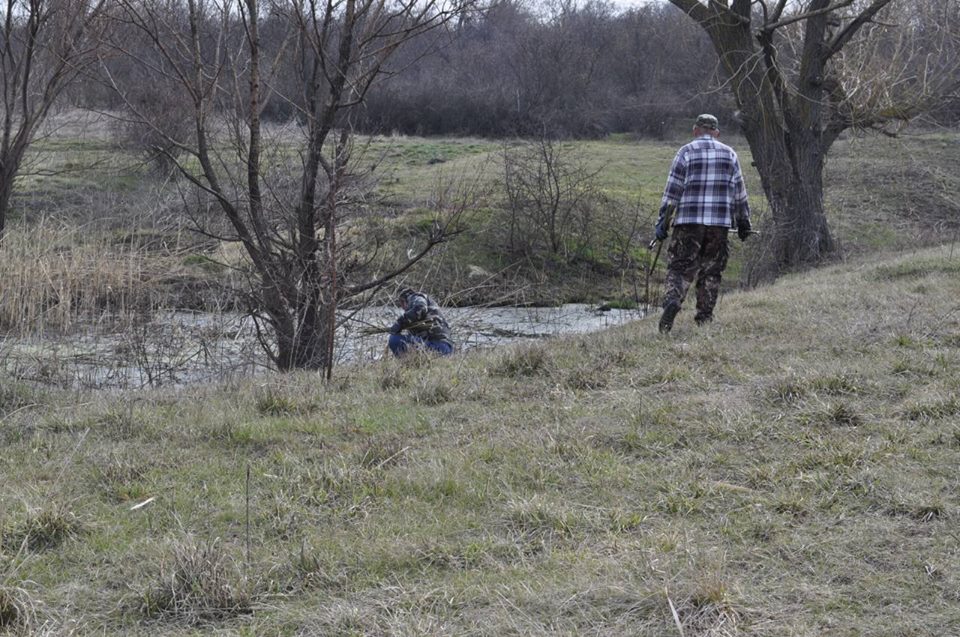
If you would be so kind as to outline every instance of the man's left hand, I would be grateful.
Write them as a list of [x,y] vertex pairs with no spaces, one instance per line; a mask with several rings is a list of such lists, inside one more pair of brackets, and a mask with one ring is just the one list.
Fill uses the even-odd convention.
[[737,231],[738,236],[741,241],[745,241],[751,234],[752,229],[750,222],[748,218],[743,218],[738,220]]

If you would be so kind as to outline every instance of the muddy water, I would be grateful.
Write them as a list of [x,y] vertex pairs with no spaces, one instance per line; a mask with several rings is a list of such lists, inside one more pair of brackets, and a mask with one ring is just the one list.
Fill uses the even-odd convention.
[[[255,374],[270,368],[259,346],[255,327],[251,319],[237,315],[168,312],[159,314],[121,333],[111,333],[92,328],[85,332],[68,337],[33,339],[0,338],[0,367],[15,377],[65,387],[122,388],[181,385],[222,380]],[[635,310],[600,310],[582,303],[549,308],[449,308],[444,311],[459,347],[463,350],[597,331],[642,318],[642,313]],[[337,338],[337,362],[372,361],[385,355],[386,334],[364,335],[373,328],[389,326],[400,312],[396,307],[370,307],[348,316]]]

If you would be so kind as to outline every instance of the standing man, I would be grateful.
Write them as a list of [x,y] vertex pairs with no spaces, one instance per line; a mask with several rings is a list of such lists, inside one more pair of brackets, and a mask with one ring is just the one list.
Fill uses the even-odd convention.
[[728,260],[728,228],[736,228],[741,241],[751,234],[749,205],[741,169],[736,152],[728,146],[718,141],[719,127],[717,117],[703,113],[697,119],[693,128],[694,140],[678,150],[670,169],[655,230],[657,240],[663,241],[668,238],[671,212],[675,212],[673,240],[668,252],[669,258],[663,311],[659,324],[660,333],[669,333],[688,289],[696,275],[696,324],[702,325],[712,320],[722,275]]
[[[437,304],[427,296],[408,288],[402,288],[397,297],[397,304],[404,312],[397,319],[390,329],[388,347],[395,356],[402,356],[410,350],[426,348],[446,356],[453,352],[453,343],[450,337],[450,329]],[[402,334],[405,329],[408,334]]]

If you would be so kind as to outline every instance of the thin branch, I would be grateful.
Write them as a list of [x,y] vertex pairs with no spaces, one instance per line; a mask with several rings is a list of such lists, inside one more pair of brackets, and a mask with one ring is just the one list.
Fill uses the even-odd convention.
[[831,57],[839,52],[850,40],[856,32],[869,22],[884,8],[893,0],[874,0],[870,6],[862,12],[843,29],[837,33],[829,44],[827,58]]
[[[782,14],[782,8],[778,7],[780,11],[774,13],[775,22],[763,25],[760,30],[771,32],[794,23],[805,21],[815,17],[833,13],[837,10],[854,4],[857,0],[844,0],[836,4],[831,4],[821,9],[793,14],[786,18],[779,19],[779,14]],[[891,0],[885,0],[887,3]]]

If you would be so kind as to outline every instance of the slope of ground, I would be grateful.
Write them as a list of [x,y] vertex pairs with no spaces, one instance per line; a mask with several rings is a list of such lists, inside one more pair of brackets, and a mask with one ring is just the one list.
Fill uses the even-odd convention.
[[960,462],[960,253],[951,246],[857,261],[783,279],[775,285],[722,297],[716,324],[698,330],[685,310],[668,338],[648,319],[597,335],[498,351],[343,369],[329,385],[309,373],[169,393],[57,394],[2,380],[0,390],[0,629],[26,634],[635,635],[944,635],[960,633],[960,556],[955,525],[960,509],[956,470]]

